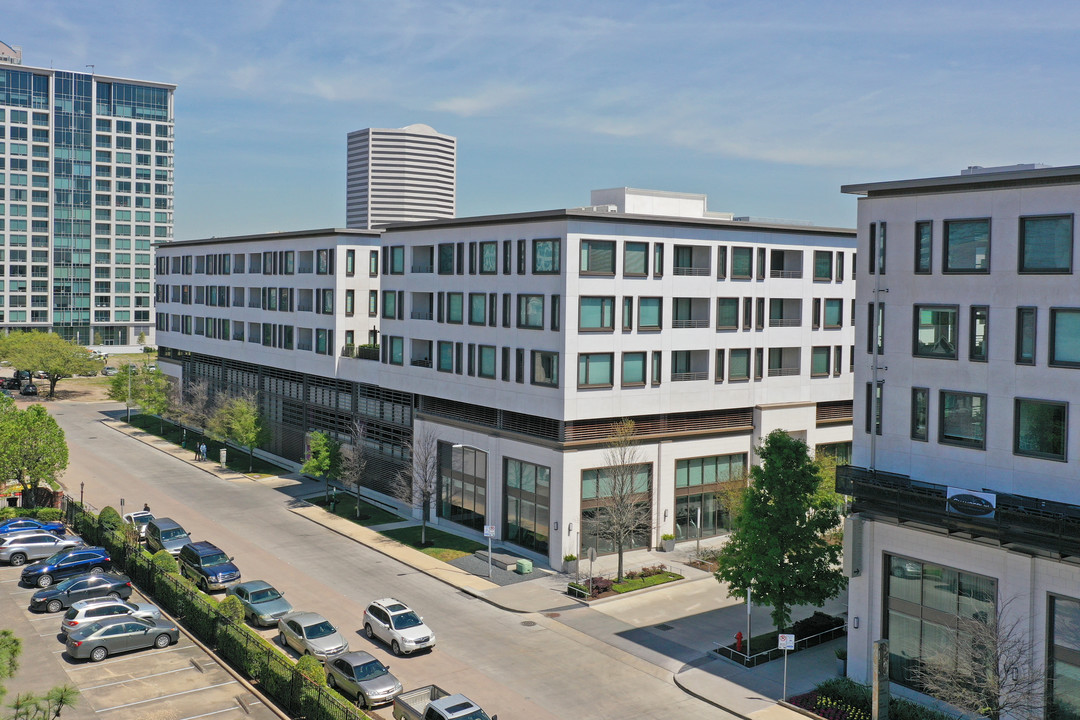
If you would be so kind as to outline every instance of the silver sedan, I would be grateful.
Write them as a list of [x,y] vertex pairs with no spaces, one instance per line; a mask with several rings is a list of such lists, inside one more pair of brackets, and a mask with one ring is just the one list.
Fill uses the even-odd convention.
[[392,702],[395,697],[402,692],[402,685],[395,676],[389,673],[389,668],[367,652],[355,651],[342,654],[326,663],[327,681],[329,686],[355,698],[359,706],[369,708],[378,705]]
[[302,655],[313,655],[322,662],[348,651],[349,647],[348,642],[336,628],[320,614],[309,612],[294,612],[283,617],[278,621],[279,641],[282,646],[289,646]]

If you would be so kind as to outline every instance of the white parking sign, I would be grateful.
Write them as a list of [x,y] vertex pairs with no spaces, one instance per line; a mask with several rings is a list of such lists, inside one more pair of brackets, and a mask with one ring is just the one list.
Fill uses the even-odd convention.
[[795,634],[779,634],[778,639],[778,649],[787,650],[795,650]]
[[496,526],[492,525],[484,525],[484,537],[489,538],[494,538],[496,534]]

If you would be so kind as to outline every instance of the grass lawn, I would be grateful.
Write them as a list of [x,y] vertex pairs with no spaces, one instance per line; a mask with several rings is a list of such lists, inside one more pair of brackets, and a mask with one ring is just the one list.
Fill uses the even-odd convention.
[[435,543],[429,547],[421,547],[421,526],[414,526],[382,532],[382,534],[404,544],[415,548],[443,562],[448,562],[487,547],[476,542],[429,527],[425,530],[427,541]]
[[659,574],[643,578],[637,578],[614,584],[611,589],[616,593],[620,594],[670,582],[683,579],[682,575],[666,571]]
[[[251,470],[249,473],[249,457],[246,451],[228,447],[226,467],[235,472],[255,477],[284,474],[288,470],[255,456],[250,466]],[[184,433],[182,428],[168,421],[163,422],[151,415],[132,413],[131,425],[153,435],[163,438],[176,445],[184,444]],[[194,458],[194,442],[206,442],[209,461],[216,463],[219,456],[219,450],[225,446],[221,443],[201,436],[197,433],[189,430],[186,435],[186,447]]]
[[[391,512],[370,504],[361,500],[360,505],[361,519],[356,519],[356,509],[357,501],[354,496],[338,492],[337,502],[333,513],[338,516],[366,527],[402,521],[401,517]],[[308,500],[314,504],[325,508],[327,507],[322,496]]]

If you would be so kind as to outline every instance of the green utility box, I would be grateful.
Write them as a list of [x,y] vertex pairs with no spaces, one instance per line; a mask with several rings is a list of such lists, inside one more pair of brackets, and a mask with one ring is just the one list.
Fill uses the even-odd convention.
[[531,560],[525,559],[518,559],[516,565],[516,572],[519,574],[528,574],[533,572],[533,564]]

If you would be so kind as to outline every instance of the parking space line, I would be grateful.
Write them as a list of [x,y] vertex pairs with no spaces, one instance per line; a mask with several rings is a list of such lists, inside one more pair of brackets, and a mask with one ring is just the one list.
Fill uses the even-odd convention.
[[157,701],[190,694],[233,684],[237,684],[237,680],[232,680],[225,682],[216,684],[205,687],[188,690],[148,699],[101,709],[94,711],[97,713],[102,713]]
[[181,720],[197,720],[198,718],[202,718],[218,714],[232,710],[241,709],[239,705],[235,705],[231,707],[194,716],[190,716],[186,718],[182,718]]
[[186,671],[195,670],[191,665],[184,667],[143,676],[129,678],[122,680],[79,689],[83,692],[98,689],[151,678]]
[[[102,667],[126,660],[133,659],[143,658],[151,655],[162,654],[179,650],[194,648],[198,650],[197,646],[191,645],[176,646],[168,649],[156,651],[138,653],[125,657],[120,657],[97,663],[89,663],[66,668],[70,671],[81,669]],[[56,654],[65,652],[67,648],[53,652]]]

